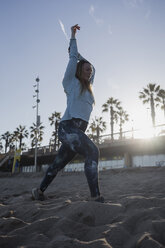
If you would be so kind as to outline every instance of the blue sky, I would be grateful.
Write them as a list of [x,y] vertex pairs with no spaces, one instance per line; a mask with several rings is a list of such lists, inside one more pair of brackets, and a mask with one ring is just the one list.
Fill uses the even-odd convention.
[[[1,32],[0,59],[0,108],[1,114],[0,135],[7,131],[13,132],[20,124],[29,128],[35,120],[36,111],[31,107],[36,103],[33,97],[34,91],[35,78],[39,75],[40,81],[40,96],[39,113],[44,126],[45,126],[45,132],[43,145],[48,144],[53,129],[49,124],[48,118],[54,110],[63,114],[66,106],[66,98],[61,84],[68,60],[68,42],[60,25],[59,20],[63,23],[67,36],[70,37],[70,27],[75,24],[79,24],[81,28],[77,35],[77,39],[79,52],[95,66],[96,70],[96,75],[94,85],[94,91],[96,102],[91,118],[102,115],[104,120],[108,122],[109,118],[107,113],[101,113],[103,105],[110,96],[119,99],[122,103],[123,108],[130,114],[130,122],[125,126],[125,130],[131,129],[132,123],[136,129],[144,125],[150,125],[151,121],[148,106],[144,106],[138,98],[139,92],[149,83],[153,83],[160,84],[162,88],[165,88],[165,51],[164,47],[165,41],[165,0],[60,0],[0,0],[0,28]],[[163,116],[163,112],[158,111],[155,123],[160,124],[164,122]],[[107,131],[109,134],[109,126]]]

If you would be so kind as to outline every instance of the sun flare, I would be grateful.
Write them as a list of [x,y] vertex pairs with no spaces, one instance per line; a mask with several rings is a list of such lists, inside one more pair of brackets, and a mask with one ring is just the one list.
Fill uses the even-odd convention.
[[156,118],[157,116],[155,123],[156,121],[156,125],[154,128],[152,125],[152,120],[148,113],[146,116],[145,113],[141,112],[141,113],[136,114],[134,121],[133,123],[132,121],[132,126],[134,130],[134,138],[138,138],[145,139],[151,138],[162,135],[163,131],[165,134],[164,129],[165,131],[165,123],[163,123],[162,114],[161,116],[158,112]]
[[145,125],[144,126],[140,128],[137,132],[136,134],[135,132],[135,136],[137,136],[137,138],[145,138],[143,139],[151,138],[155,136],[155,129],[152,127]]

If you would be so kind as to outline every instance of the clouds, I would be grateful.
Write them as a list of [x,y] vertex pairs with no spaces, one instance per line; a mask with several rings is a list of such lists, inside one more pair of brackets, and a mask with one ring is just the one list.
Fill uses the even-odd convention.
[[149,19],[151,14],[151,12],[149,8],[146,12],[145,17],[145,19]]
[[60,19],[58,20],[62,31],[64,34],[67,40],[69,41],[69,39],[67,33],[66,33],[64,25]]
[[[89,9],[89,14],[92,18],[96,24],[96,25],[100,27],[103,26],[104,22],[104,20],[103,19],[96,16],[96,7],[93,5],[91,5]],[[112,28],[110,24],[108,25],[107,23],[107,30],[108,34],[112,35]]]
[[89,13],[91,17],[92,17],[96,24],[100,26],[104,23],[103,19],[96,17],[95,12],[95,8],[92,4],[89,9]]
[[123,0],[123,2],[127,5],[132,8],[136,8],[137,7],[145,1],[143,0]]
[[140,9],[144,11],[144,17],[147,21],[149,19],[151,15],[151,11],[149,6],[149,2],[148,2],[144,0],[123,0],[123,3],[131,9]]
[[94,12],[95,10],[93,5],[91,5],[89,11],[89,13],[92,17],[94,14]]

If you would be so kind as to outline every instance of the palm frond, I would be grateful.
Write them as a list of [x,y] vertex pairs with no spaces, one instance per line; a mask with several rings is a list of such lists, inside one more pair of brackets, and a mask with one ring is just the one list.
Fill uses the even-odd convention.
[[155,88],[155,92],[159,92],[160,88],[160,85],[159,85]]
[[150,95],[150,91],[146,88],[143,88],[143,90],[145,94]]
[[143,104],[145,104],[149,102],[149,99],[145,99],[144,101],[143,99]]

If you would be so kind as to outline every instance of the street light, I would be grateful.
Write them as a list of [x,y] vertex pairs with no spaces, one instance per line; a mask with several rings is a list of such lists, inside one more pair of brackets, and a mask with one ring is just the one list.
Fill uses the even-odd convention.
[[134,139],[134,120],[132,118],[131,122],[132,120],[132,139]]
[[36,108],[36,125],[35,140],[35,161],[34,159],[35,172],[37,172],[37,153],[38,137],[38,129],[40,125],[40,116],[38,114],[38,109],[39,105],[38,107],[40,101],[39,96],[39,82],[40,80],[38,76],[36,79],[36,84],[32,86],[35,88],[35,95],[32,96],[35,98],[36,98],[36,105],[32,107],[35,108]]

